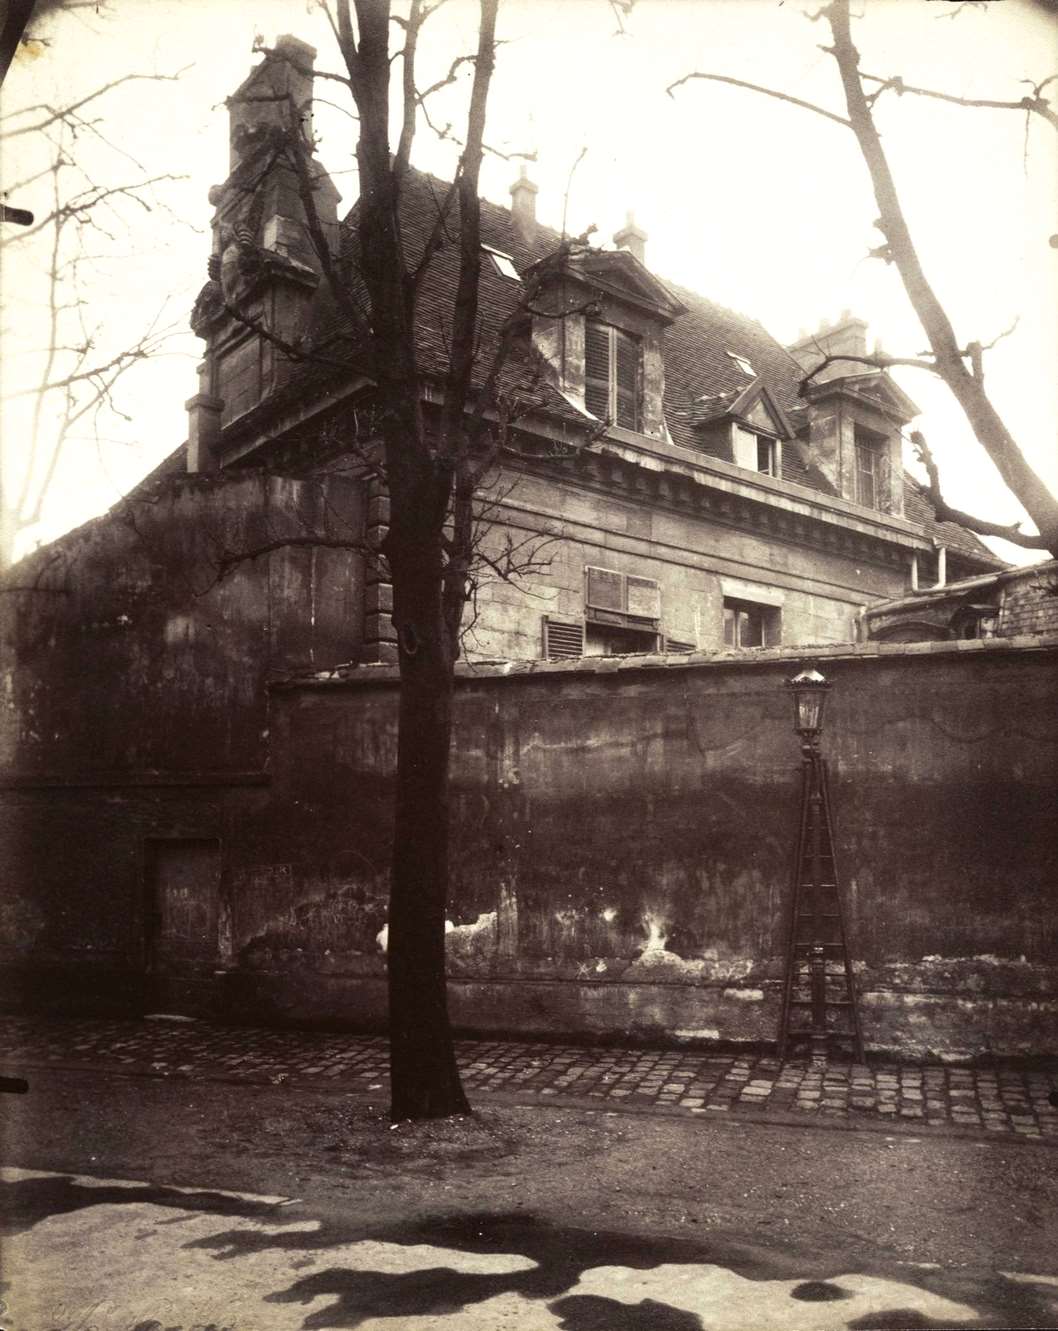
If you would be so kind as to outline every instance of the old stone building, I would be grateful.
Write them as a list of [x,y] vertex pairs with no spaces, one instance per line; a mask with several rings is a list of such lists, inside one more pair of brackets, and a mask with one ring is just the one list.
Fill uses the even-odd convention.
[[[508,541],[536,552],[529,577],[479,584],[457,679],[449,962],[454,1019],[465,1029],[676,1039],[770,1040],[775,1031],[799,767],[782,682],[810,643],[836,681],[831,730],[842,859],[848,866],[850,934],[871,1046],[955,1052],[1041,1048],[1054,1032],[1053,735],[1038,719],[1053,710],[1056,640],[880,645],[866,640],[872,611],[946,578],[1006,587],[1000,563],[967,531],[937,522],[901,462],[900,433],[917,409],[886,375],[835,362],[803,382],[823,357],[866,351],[866,328],[850,317],[785,350],[757,324],[657,276],[632,221],[609,248],[575,247],[518,326],[520,358],[507,384],[518,422],[482,496],[485,553],[499,563]],[[395,749],[395,648],[385,567],[368,554],[386,528],[387,496],[372,472],[372,385],[308,237],[297,182],[269,149],[279,95],[309,103],[311,49],[285,38],[297,62],[262,62],[231,105],[231,175],[216,190],[209,277],[193,313],[206,347],[186,444],[113,510],[26,559],[4,579],[0,713],[0,839],[10,878],[0,903],[0,979],[23,1002],[378,1026],[384,1018],[386,907]],[[511,188],[511,209],[483,203],[481,362],[561,238],[536,219],[534,185],[523,176]],[[428,414],[443,367],[456,247],[448,240],[424,279],[419,332]],[[446,186],[413,170],[401,203],[408,254],[420,254]],[[318,164],[314,208],[336,264],[355,255],[355,219],[340,224],[336,191]]]
[[[480,497],[487,520],[483,551],[497,555],[508,541],[533,553],[531,574],[511,582],[485,578],[477,591],[466,644],[467,656],[506,659],[852,641],[865,606],[935,577],[940,558],[953,578],[1002,567],[984,546],[961,528],[937,523],[902,465],[901,431],[918,409],[886,374],[835,361],[804,387],[802,377],[831,354],[867,354],[866,326],[850,316],[785,350],[756,323],[658,277],[647,263],[645,234],[630,220],[608,248],[578,248],[550,275],[519,323],[520,373],[507,376],[519,406],[517,431]],[[210,196],[215,205],[210,278],[199,299],[193,323],[207,343],[199,393],[191,400],[187,468],[195,473],[264,466],[297,475],[332,467],[370,434],[371,387],[349,327],[323,281],[292,168],[274,159],[271,131],[288,91],[299,106],[311,101],[311,49],[283,38],[298,67],[279,59],[260,64],[231,102],[231,174]],[[536,217],[536,187],[523,175],[511,186],[511,209],[483,203],[481,359],[486,365],[501,328],[517,313],[525,288],[563,239]],[[420,302],[421,364],[439,382],[444,373],[457,240],[449,235],[427,274]],[[348,662],[396,659],[385,572],[363,561],[363,622],[349,627]],[[407,250],[414,263],[437,221],[447,187],[431,176],[410,172],[400,203]],[[317,163],[315,208],[337,263],[351,262],[356,232],[338,224],[337,193]],[[370,545],[385,530],[385,496],[365,479],[364,538]]]

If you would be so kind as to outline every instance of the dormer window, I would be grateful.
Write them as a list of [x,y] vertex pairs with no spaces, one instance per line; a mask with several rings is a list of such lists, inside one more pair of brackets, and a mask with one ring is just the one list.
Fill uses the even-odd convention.
[[733,460],[738,466],[772,476],[778,476],[780,469],[779,441],[772,435],[758,432],[736,425],[733,431]]
[[608,419],[613,423],[632,430],[639,430],[639,388],[641,353],[639,340],[619,328],[589,319],[585,326],[585,403],[588,410],[599,419]]
[[757,435],[757,471],[772,476],[777,476],[777,457],[776,440],[762,435]]
[[856,502],[866,507],[877,509],[882,508],[886,487],[885,465],[888,459],[888,445],[884,436],[876,433],[857,423],[855,427],[854,449],[855,455],[854,480],[854,494]]

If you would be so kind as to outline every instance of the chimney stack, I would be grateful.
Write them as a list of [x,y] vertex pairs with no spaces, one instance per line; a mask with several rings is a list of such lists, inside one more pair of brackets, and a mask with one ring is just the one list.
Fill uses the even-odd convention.
[[[824,318],[817,332],[804,336],[786,349],[807,373],[828,356],[837,355],[868,356],[867,323],[845,310],[834,325]],[[866,367],[850,362],[836,362],[818,376],[816,382],[865,373]]]
[[645,266],[645,246],[648,234],[636,225],[633,211],[628,211],[626,215],[626,225],[612,237],[616,248],[628,250],[638,262]]
[[510,188],[512,217],[515,227],[525,242],[530,244],[535,238],[537,226],[536,209],[536,196],[539,188],[528,178],[524,163],[520,168],[519,177]]

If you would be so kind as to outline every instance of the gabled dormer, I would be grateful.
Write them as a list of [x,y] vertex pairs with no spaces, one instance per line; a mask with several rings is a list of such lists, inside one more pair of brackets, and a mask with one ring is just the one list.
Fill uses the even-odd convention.
[[[582,250],[571,255],[560,271],[551,276],[536,305],[557,314],[553,317],[538,315],[534,320],[533,341],[553,369],[562,394],[590,418],[659,439],[665,439],[663,332],[686,308],[652,275],[631,247],[605,251]],[[616,242],[632,243],[640,256],[645,235],[631,223],[614,237]]]
[[[883,370],[870,368],[851,360],[837,361],[821,370],[805,388],[809,460],[845,499],[876,511],[902,516],[904,508],[904,483],[902,453],[902,429],[920,412],[917,406]],[[867,357],[866,323],[847,315],[835,326],[826,325],[788,349],[807,374],[829,356]]]
[[782,454],[784,442],[793,438],[794,431],[790,420],[761,378],[755,377],[744,389],[701,404],[709,410],[709,417],[702,429],[703,439],[708,437],[710,453],[745,469],[776,477],[782,476]]

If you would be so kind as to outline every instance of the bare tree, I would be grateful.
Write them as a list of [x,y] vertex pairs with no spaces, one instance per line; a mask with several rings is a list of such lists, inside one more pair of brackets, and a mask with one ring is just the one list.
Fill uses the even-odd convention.
[[[305,110],[287,94],[284,121],[271,129],[268,159],[292,171],[321,274],[351,333],[352,354],[370,375],[373,430],[344,444],[353,465],[382,480],[389,498],[389,527],[379,549],[366,554],[385,560],[391,582],[400,674],[397,765],[387,942],[392,1119],[440,1117],[469,1111],[458,1073],[447,1008],[445,938],[449,845],[449,768],[455,665],[477,590],[486,577],[510,580],[547,565],[542,542],[489,542],[490,516],[502,491],[496,465],[523,413],[533,403],[542,368],[523,337],[528,316],[564,317],[574,308],[543,309],[559,274],[587,237],[568,238],[526,278],[515,307],[496,334],[483,337],[479,316],[482,246],[479,187],[489,91],[494,69],[498,0],[479,0],[477,50],[454,61],[446,77],[422,89],[415,79],[421,28],[442,3],[414,0],[399,14],[388,0],[323,0],[344,73],[301,70],[346,86],[355,107],[360,195],[351,218],[353,252],[335,257],[316,206],[317,177]],[[454,180],[436,201],[436,217],[421,249],[409,246],[401,219],[412,148],[419,119],[461,148]],[[443,368],[423,365],[421,298],[431,267],[443,247],[458,254],[457,273],[445,299]],[[425,100],[470,67],[466,114],[459,133],[431,121]],[[283,339],[220,282],[223,313],[274,343],[291,360],[313,361],[313,347]],[[400,87],[396,134],[390,134],[392,84]],[[298,60],[290,48],[263,49],[266,60]],[[252,86],[246,100],[277,100]]]
[[845,116],[784,92],[713,72],[693,71],[669,86],[669,92],[694,79],[736,86],[816,114],[854,133],[871,181],[880,216],[875,224],[885,243],[870,252],[873,257],[895,266],[929,343],[929,352],[916,358],[829,356],[805,379],[805,383],[834,361],[854,361],[884,368],[898,364],[925,370],[945,382],[1007,487],[1027,511],[1039,534],[1024,533],[1018,524],[1004,527],[950,507],[942,497],[936,465],[921,434],[913,441],[928,474],[927,494],[941,519],[949,518],[980,534],[997,535],[1027,548],[1044,549],[1058,556],[1058,502],[1035,472],[991,400],[985,385],[984,354],[990,347],[973,340],[962,345],[921,264],[873,114],[878,99],[887,94],[932,98],[972,108],[1013,111],[1058,128],[1058,117],[1043,93],[1058,75],[1036,82],[1025,80],[1031,91],[1016,99],[974,99],[906,84],[899,76],[882,77],[863,72],[852,37],[849,0],[832,0],[810,18],[828,23],[832,42],[823,48],[834,60],[847,106]]
[[167,210],[162,187],[181,178],[168,173],[154,175],[104,132],[98,106],[115,89],[138,81],[171,82],[180,76],[129,74],[61,106],[43,102],[11,111],[0,120],[0,146],[8,177],[17,162],[27,174],[5,182],[5,197],[35,203],[29,225],[3,227],[0,250],[8,291],[19,274],[25,283],[22,309],[8,307],[3,400],[6,421],[4,466],[0,471],[0,569],[11,563],[21,537],[40,521],[65,450],[74,440],[98,442],[102,422],[125,416],[113,397],[119,382],[136,367],[166,352],[178,329],[160,309],[139,328],[122,327],[119,345],[107,333],[105,320],[95,317],[90,290],[102,270],[120,252],[136,216]]

